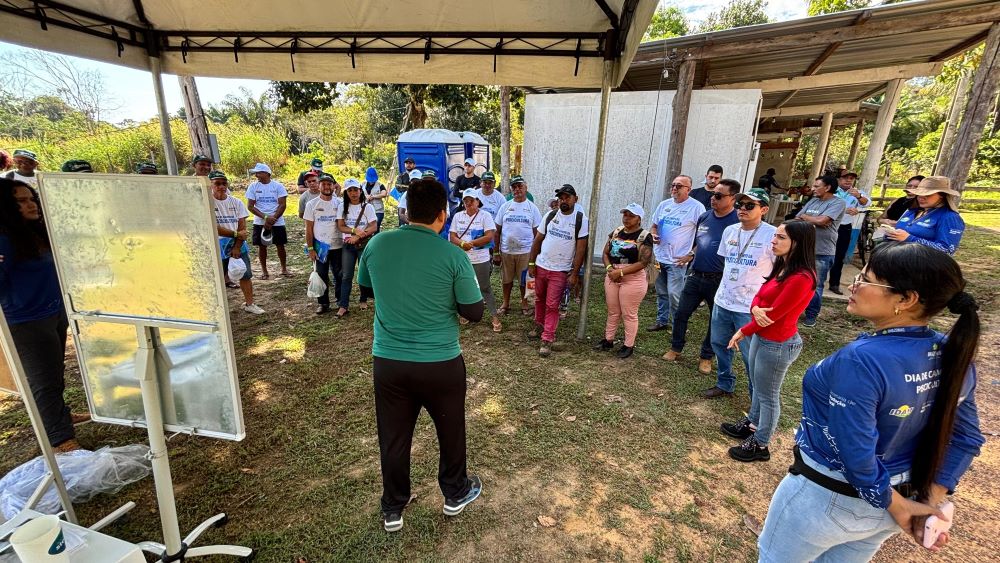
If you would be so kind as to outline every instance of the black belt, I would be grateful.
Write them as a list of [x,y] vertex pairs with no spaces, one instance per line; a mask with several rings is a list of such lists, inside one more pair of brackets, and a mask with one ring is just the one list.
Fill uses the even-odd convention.
[[721,279],[723,275],[721,272],[703,272],[691,269],[689,275],[700,278],[712,280]]
[[[838,480],[823,474],[803,462],[798,444],[793,449],[794,459],[794,463],[789,467],[788,472],[793,475],[800,475],[822,487],[835,493],[854,498],[860,498],[860,494],[853,486],[846,482]],[[902,483],[893,487],[903,496],[907,498],[913,497],[916,492],[910,483]]]

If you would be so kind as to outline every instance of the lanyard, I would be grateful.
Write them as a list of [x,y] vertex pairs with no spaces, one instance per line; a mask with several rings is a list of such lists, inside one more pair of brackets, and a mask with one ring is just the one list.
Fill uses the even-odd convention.
[[[755,236],[760,227],[760,223],[752,232],[749,238],[740,251],[736,258],[739,259],[747,249]],[[742,234],[742,228],[738,233],[738,238],[737,242],[739,243],[739,240]]]
[[928,326],[904,326],[902,327],[896,327],[870,332],[872,333],[864,333],[864,337],[895,336],[918,337],[929,335],[933,332]]

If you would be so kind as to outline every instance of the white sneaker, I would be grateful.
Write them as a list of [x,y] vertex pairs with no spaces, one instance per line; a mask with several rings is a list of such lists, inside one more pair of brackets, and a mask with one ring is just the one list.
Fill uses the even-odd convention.
[[245,312],[257,315],[263,314],[266,312],[256,304],[245,304],[241,307]]

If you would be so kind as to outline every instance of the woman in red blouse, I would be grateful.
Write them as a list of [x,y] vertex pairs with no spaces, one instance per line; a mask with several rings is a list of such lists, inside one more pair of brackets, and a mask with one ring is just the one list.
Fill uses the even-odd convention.
[[816,231],[813,225],[799,221],[788,221],[779,226],[771,243],[776,260],[771,272],[753,300],[751,307],[751,321],[736,332],[729,343],[729,349],[735,348],[743,338],[752,337],[747,368],[753,390],[749,415],[735,423],[725,423],[720,426],[723,433],[743,441],[729,450],[729,455],[740,462],[765,461],[770,459],[768,444],[777,424],[780,411],[780,389],[788,368],[800,354],[802,342],[797,329],[798,318],[806,308],[815,290],[817,278],[815,267],[815,251]]

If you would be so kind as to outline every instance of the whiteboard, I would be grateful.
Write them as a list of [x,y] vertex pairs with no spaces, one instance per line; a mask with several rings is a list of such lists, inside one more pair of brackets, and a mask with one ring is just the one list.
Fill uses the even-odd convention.
[[221,262],[211,191],[205,179],[195,177],[51,173],[39,176],[43,208],[91,413],[96,421],[127,425],[144,420],[141,392],[135,369],[137,338],[135,326],[74,318],[75,313],[123,315],[147,319],[210,322],[218,328],[213,333],[160,328],[162,346],[156,355],[166,429],[241,441],[245,434],[227,302],[223,289]]

